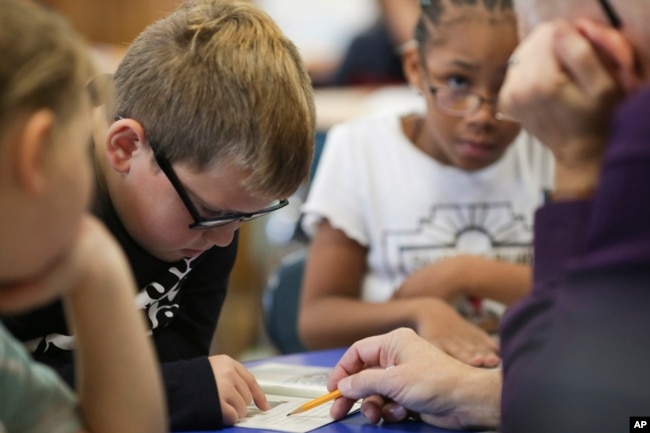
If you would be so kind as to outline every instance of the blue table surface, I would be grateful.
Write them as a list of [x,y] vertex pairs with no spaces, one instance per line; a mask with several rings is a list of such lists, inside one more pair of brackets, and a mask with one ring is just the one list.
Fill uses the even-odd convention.
[[[410,421],[398,423],[383,423],[375,426],[359,413],[357,413],[339,421],[331,423],[312,431],[316,433],[373,433],[396,432],[419,433],[443,433],[452,432],[452,430],[438,428],[419,421]],[[285,355],[253,361],[244,363],[247,367],[266,362],[279,362],[287,364],[317,366],[334,366],[346,349],[341,348],[328,350],[316,351],[295,354]],[[274,433],[272,430],[256,430],[232,426],[219,431],[223,433],[246,433],[265,432]],[[189,432],[187,433],[218,433],[218,429],[209,431]]]

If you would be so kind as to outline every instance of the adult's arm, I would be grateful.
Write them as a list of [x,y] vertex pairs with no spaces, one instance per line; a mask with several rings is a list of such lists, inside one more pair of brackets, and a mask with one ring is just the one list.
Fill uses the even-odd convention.
[[[647,310],[650,299],[650,223],[650,214],[645,187],[650,179],[650,150],[647,146],[650,126],[639,118],[650,108],[650,90],[645,89],[622,106],[616,115],[599,185],[592,202],[555,204],[541,211],[536,222],[541,232],[535,232],[541,245],[536,251],[536,285],[532,296],[508,316],[502,337],[504,363],[503,432],[520,431],[525,427],[527,432],[558,431],[624,431],[633,413],[645,413],[650,405],[650,398],[647,392],[650,382],[645,372],[650,361],[650,350],[646,344],[650,320]],[[555,240],[545,248],[543,243]],[[531,424],[531,418],[540,421]]]

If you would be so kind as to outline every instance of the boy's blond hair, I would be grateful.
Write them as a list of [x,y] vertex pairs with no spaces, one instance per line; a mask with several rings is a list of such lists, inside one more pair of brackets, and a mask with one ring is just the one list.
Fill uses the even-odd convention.
[[229,0],[189,0],[170,15],[146,28],[130,46],[114,77],[115,106],[107,114],[112,118],[119,116],[132,118],[141,123],[151,143],[172,162],[185,162],[199,172],[222,161],[233,161],[251,174],[244,185],[253,196],[279,198],[292,194],[308,175],[312,157],[315,126],[315,111],[310,80],[295,45],[286,38],[268,15],[251,3]]
[[55,129],[66,123],[79,109],[86,84],[94,72],[88,53],[87,47],[66,21],[57,14],[25,0],[0,0],[0,42],[2,61],[0,61],[0,128],[3,132],[16,115],[43,108],[49,108],[56,114]]

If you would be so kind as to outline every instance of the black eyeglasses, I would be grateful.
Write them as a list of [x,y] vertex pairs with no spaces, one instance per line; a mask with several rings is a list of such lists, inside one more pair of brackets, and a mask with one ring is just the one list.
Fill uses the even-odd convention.
[[599,3],[613,28],[622,28],[622,22],[619,16],[616,12],[611,5],[608,0],[599,0]]
[[[197,230],[210,229],[237,222],[243,222],[255,219],[282,208],[288,205],[288,199],[280,199],[276,200],[269,206],[263,209],[249,213],[235,212],[230,212],[218,217],[206,218],[201,216],[192,201],[182,184],[175,173],[169,161],[162,153],[154,143],[150,139],[149,144],[152,150],[157,163],[161,170],[166,176],[174,188],[184,204],[187,210],[192,217],[194,221],[188,228]],[[124,117],[118,116],[114,120],[119,120]]]

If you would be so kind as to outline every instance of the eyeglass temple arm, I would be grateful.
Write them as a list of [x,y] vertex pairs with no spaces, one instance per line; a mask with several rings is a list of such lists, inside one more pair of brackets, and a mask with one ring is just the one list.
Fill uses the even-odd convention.
[[616,28],[618,29],[622,27],[622,23],[620,18],[616,12],[612,7],[607,0],[599,0],[599,2],[612,27]]
[[152,147],[153,154],[159,166],[163,171],[176,190],[178,194],[195,221],[200,221],[201,217],[194,205],[182,186],[179,180],[174,173],[170,163],[164,158],[160,156],[156,149]]

